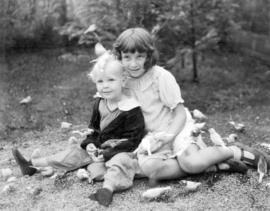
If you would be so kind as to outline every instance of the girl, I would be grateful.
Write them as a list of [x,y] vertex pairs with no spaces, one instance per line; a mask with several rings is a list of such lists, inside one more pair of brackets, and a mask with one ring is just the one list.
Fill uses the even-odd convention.
[[[80,147],[77,146],[67,150],[48,157],[38,158],[28,161],[23,157],[17,149],[13,149],[13,154],[24,175],[33,175],[36,171],[36,167],[45,167],[50,166],[67,170],[75,169],[89,164],[88,169],[90,172],[92,179],[102,178],[105,171],[105,163],[118,153],[123,152],[129,152],[134,150],[138,145],[144,134],[144,121],[142,113],[138,103],[135,99],[127,96],[122,93],[123,86],[125,82],[125,78],[123,74],[123,68],[121,64],[113,55],[106,52],[97,61],[90,75],[96,86],[98,92],[98,96],[94,104],[93,111],[89,127],[94,131],[82,142]],[[101,155],[96,159],[102,162],[93,162],[85,150],[90,145],[100,149]]]
[[[110,162],[115,161],[111,166],[110,171],[107,171],[103,187],[90,197],[107,206],[112,200],[112,194],[116,191],[126,189],[132,186],[132,181],[135,175],[140,173],[155,181],[163,179],[174,179],[183,177],[189,174],[196,174],[204,171],[213,165],[218,164],[218,168],[225,170],[233,170],[234,164],[239,168],[235,171],[245,172],[247,170],[246,165],[240,162],[240,160],[249,164],[256,166],[261,153],[242,146],[218,147],[219,146],[201,148],[195,143],[186,143],[181,132],[186,126],[187,120],[187,116],[183,105],[184,101],[181,96],[180,88],[172,74],[163,68],[156,65],[157,59],[157,54],[152,37],[149,32],[142,28],[130,28],[123,32],[117,39],[114,44],[114,52],[118,58],[122,63],[128,77],[125,87],[128,94],[135,97],[139,102],[141,106],[145,120],[146,130],[154,134],[161,132],[165,132],[170,135],[157,138],[151,144],[152,155],[138,154],[138,160],[130,155],[122,153],[115,156]],[[114,183],[109,179],[116,175],[120,175],[128,181],[125,186]],[[171,158],[173,154],[181,150],[185,151],[175,158]],[[239,162],[232,161],[219,164],[221,162],[231,158],[236,158]]]

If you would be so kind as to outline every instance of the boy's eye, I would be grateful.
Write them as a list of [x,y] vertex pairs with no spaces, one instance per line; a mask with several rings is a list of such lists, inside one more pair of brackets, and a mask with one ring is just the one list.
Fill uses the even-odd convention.
[[115,81],[115,79],[111,78],[110,77],[109,81]]

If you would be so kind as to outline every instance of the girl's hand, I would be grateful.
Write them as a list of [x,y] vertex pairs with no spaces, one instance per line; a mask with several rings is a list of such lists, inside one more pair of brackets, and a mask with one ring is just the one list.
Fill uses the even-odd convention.
[[161,147],[167,144],[171,143],[174,137],[174,135],[173,134],[169,134],[165,132],[158,132],[153,135],[153,139],[151,141],[151,148],[150,146],[151,152],[153,152],[158,151]]
[[165,145],[166,144],[162,141],[164,140],[158,139],[152,139],[151,142],[150,149],[152,153],[154,153],[160,149],[161,147]]

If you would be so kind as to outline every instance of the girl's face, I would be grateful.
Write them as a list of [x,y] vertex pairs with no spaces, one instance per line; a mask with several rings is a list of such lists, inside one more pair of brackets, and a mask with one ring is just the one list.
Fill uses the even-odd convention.
[[106,99],[114,101],[118,101],[121,99],[122,93],[122,89],[124,80],[122,71],[122,67],[120,63],[118,62],[112,62],[107,65],[103,71],[98,73],[95,81],[97,90],[102,97]]
[[145,62],[147,57],[147,54],[145,53],[140,53],[136,51],[136,52],[133,53],[129,52],[127,53],[121,52],[122,64],[124,68],[128,73],[130,77],[137,78],[141,77],[146,71],[144,67]]

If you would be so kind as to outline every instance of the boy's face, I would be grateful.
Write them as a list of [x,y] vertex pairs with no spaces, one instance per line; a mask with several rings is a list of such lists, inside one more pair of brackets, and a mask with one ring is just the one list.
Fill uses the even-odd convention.
[[140,53],[136,51],[135,53],[128,52],[128,53],[121,52],[122,64],[125,70],[126,70],[130,77],[137,78],[141,77],[145,72],[146,71],[144,67],[145,62],[147,57],[147,54],[145,53]]
[[119,61],[112,61],[107,64],[104,70],[104,71],[98,73],[95,81],[97,90],[102,97],[109,100],[117,101],[121,99],[122,92],[122,88],[124,81],[122,66]]

